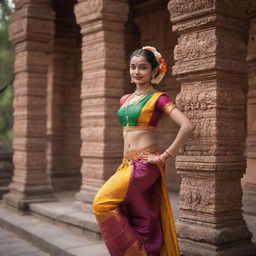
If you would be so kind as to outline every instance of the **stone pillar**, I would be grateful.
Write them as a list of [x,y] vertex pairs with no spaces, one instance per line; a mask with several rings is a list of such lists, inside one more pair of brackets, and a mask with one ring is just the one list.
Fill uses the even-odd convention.
[[176,98],[177,104],[194,123],[195,129],[176,158],[176,167],[182,178],[180,197],[180,215],[177,223],[177,229],[182,255],[188,256],[239,256],[256,255],[256,248],[251,242],[251,235],[242,216],[241,203],[242,196],[241,179],[246,167],[246,160],[244,156],[246,128],[246,98],[247,84],[246,61],[246,45],[248,25],[246,11],[248,7],[245,1],[215,1],[211,0],[199,1],[171,0],[168,6],[171,16],[172,28],[179,34],[178,43],[174,50],[175,64],[173,68],[173,73],[181,83],[181,91]]
[[251,20],[251,24],[248,45],[247,57],[248,69],[248,78],[249,86],[247,98],[247,133],[246,146],[247,166],[246,173],[243,179],[243,189],[244,193],[243,200],[243,210],[248,214],[256,215],[256,14]]
[[120,163],[123,149],[122,146],[122,131],[117,121],[116,112],[119,106],[119,99],[123,93],[124,81],[124,71],[126,67],[127,60],[125,59],[124,38],[124,25],[128,17],[128,1],[124,0],[80,0],[75,7],[75,13],[78,23],[81,27],[82,39],[82,82],[81,97],[82,101],[81,120],[81,130],[82,148],[81,146],[82,166],[81,170],[82,176],[82,183],[80,192],[75,195],[78,201],[74,204],[80,208],[85,209],[87,203],[91,204],[96,193],[109,176],[113,173]]
[[38,1],[32,0],[16,0],[16,9],[11,18],[10,31],[10,39],[13,43],[15,48],[15,70],[14,93],[14,125],[13,129],[14,135],[13,144],[14,156],[13,154],[14,175],[11,183],[9,187],[10,193],[4,195],[4,202],[8,205],[13,206],[19,210],[27,210],[29,202],[35,202],[53,199],[52,189],[47,178],[46,171],[46,93],[48,62],[49,40],[53,37],[54,31],[54,14],[50,7],[51,0],[42,0]]

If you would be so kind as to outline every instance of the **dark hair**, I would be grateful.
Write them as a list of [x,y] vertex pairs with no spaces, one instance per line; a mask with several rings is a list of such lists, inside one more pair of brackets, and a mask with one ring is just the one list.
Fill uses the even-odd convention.
[[138,49],[134,51],[131,55],[129,61],[131,61],[132,57],[137,56],[135,57],[142,56],[151,64],[152,68],[152,70],[156,68],[158,65],[158,63],[156,59],[154,54],[149,50],[143,49]]

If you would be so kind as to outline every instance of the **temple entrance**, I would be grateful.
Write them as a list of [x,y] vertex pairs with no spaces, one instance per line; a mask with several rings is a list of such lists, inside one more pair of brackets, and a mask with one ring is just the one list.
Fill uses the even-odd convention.
[[52,41],[52,46],[50,54],[50,60],[48,74],[47,99],[47,174],[49,175],[53,189],[53,191],[74,190],[78,190],[81,182],[81,177],[80,170],[81,166],[80,149],[81,144],[80,137],[80,124],[81,102],[80,98],[81,70],[81,41],[80,28],[76,23],[73,10],[77,0],[66,0],[64,4],[62,0],[52,0],[52,7],[55,13],[55,35]]

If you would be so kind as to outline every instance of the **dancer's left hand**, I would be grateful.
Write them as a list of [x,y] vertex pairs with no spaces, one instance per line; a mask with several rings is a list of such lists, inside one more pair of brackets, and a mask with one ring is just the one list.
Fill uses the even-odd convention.
[[157,155],[151,154],[145,154],[143,155],[142,155],[141,159],[142,161],[150,163],[155,164],[159,163]]

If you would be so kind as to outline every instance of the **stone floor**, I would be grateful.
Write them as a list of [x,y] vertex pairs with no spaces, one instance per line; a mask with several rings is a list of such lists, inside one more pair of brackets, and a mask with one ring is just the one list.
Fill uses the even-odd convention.
[[0,228],[0,256],[18,256],[16,255],[23,256],[50,256],[50,255],[40,250],[39,249],[23,239],[19,237],[15,234],[4,229]]
[[[35,256],[40,255],[45,256],[49,255],[66,256],[109,256],[103,241],[96,235],[87,235],[98,231],[95,227],[95,222],[92,215],[85,218],[84,213],[78,212],[71,206],[74,201],[74,196],[75,192],[63,192],[55,195],[59,200],[58,202],[40,203],[32,205],[33,215],[19,215],[15,212],[9,210],[0,204],[0,256],[10,256],[14,255],[25,256]],[[256,243],[256,216],[244,215],[250,231],[254,234],[252,242]],[[171,193],[170,195],[175,219],[177,219],[179,214],[178,207],[179,199],[177,193]],[[82,231],[77,227],[83,228],[89,225],[89,232]],[[48,215],[51,220],[47,220],[40,215]],[[25,240],[29,241],[30,243],[26,242]]]

